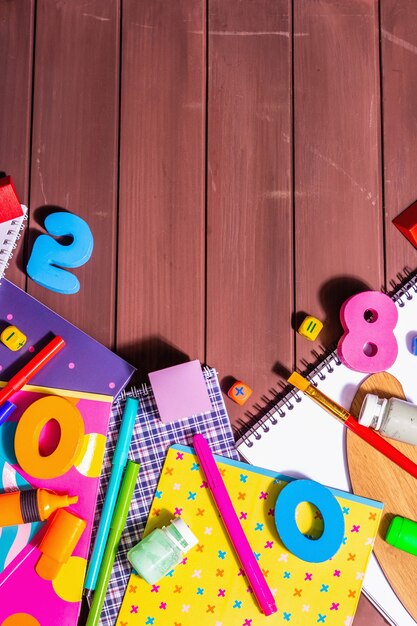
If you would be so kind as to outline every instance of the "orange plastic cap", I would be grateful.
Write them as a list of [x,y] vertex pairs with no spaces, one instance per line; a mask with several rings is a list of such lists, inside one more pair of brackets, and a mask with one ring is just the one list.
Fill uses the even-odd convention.
[[46,532],[39,546],[42,555],[35,567],[36,571],[41,578],[48,580],[53,580],[57,575],[63,565],[67,562],[78,542],[86,526],[85,520],[64,509],[59,509],[50,521]]

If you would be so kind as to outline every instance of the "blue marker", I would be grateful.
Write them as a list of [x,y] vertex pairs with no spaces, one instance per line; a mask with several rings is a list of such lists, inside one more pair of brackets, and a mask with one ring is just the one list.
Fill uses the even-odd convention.
[[9,401],[5,401],[0,407],[0,425],[3,424],[14,411],[16,409],[16,405]]
[[139,403],[137,399],[128,398],[125,405],[119,434],[112,462],[112,469],[108,487],[93,549],[87,572],[84,588],[85,592],[91,591],[95,590],[108,537],[112,518],[123,474],[126,464],[134,426]]

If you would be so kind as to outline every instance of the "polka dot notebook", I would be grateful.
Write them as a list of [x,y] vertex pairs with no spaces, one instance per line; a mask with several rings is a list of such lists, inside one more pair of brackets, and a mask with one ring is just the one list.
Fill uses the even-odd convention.
[[[277,496],[291,478],[266,470],[221,457],[215,458],[241,523],[276,601],[278,612],[267,618],[261,613],[221,521],[198,461],[191,448],[175,444],[168,452],[153,502],[144,535],[168,523],[174,517],[181,516],[199,540],[199,544],[188,553],[180,564],[154,585],[149,585],[134,573],[130,577],[116,626],[207,626],[247,626],[289,624],[307,626],[320,623],[330,626],[348,626],[352,623],[368,562],[381,517],[383,504],[337,490],[331,490],[342,508],[345,531],[341,546],[332,558],[322,563],[311,563],[300,560],[288,551],[281,542],[274,523],[274,509]],[[320,513],[311,504],[303,503],[297,509],[297,524],[303,533],[319,537],[323,528]]]

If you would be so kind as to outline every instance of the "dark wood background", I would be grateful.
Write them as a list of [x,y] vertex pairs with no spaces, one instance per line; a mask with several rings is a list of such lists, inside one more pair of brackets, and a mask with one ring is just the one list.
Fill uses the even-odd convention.
[[[217,368],[225,388],[232,377],[241,378],[254,388],[253,400],[243,409],[226,400],[236,431],[254,415],[269,389],[279,390],[283,374],[334,343],[341,331],[337,313],[346,297],[365,288],[389,287],[404,267],[416,268],[416,251],[392,225],[390,220],[417,198],[417,2],[411,0],[119,0],[0,0],[0,170],[13,176],[22,201],[30,206],[30,220],[7,277],[137,366],[139,383],[150,370],[195,358]],[[67,296],[48,291],[28,279],[24,271],[35,235],[42,231],[45,214],[59,207],[84,217],[96,239],[92,259],[76,272],[82,284],[79,294]],[[326,322],[319,342],[312,344],[294,333],[301,315],[307,311]],[[354,625],[379,626],[385,622],[363,597]]]

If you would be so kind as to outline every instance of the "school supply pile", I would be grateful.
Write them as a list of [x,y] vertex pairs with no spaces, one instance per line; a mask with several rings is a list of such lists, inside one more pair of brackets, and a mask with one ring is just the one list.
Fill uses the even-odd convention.
[[[9,381],[0,394],[1,399],[8,398],[16,408],[0,426],[0,488],[6,492],[23,489],[19,502],[23,523],[2,528],[0,538],[0,622],[18,623],[19,619],[43,626],[61,624],[76,625],[80,609],[82,591],[93,524],[97,493],[112,403],[127,383],[134,371],[132,366],[4,278],[0,284],[0,319],[15,324],[28,339],[17,353],[0,343],[0,364],[4,378]],[[69,496],[68,506],[59,510],[46,521],[42,521],[44,496],[35,503],[32,488],[51,491]],[[60,348],[47,363],[44,352],[59,342]],[[59,425],[58,432],[51,424],[55,419]],[[16,593],[16,589],[25,589],[23,593]],[[30,385],[24,385],[30,375]]]
[[211,405],[211,412],[167,423],[161,421],[154,394],[150,386],[144,385],[139,389],[133,388],[116,400],[113,410],[98,497],[96,519],[96,528],[99,522],[103,503],[111,470],[111,464],[126,398],[138,398],[139,407],[130,449],[129,457],[140,462],[141,467],[133,498],[112,573],[99,624],[110,626],[115,624],[131,569],[126,556],[129,549],[139,541],[144,531],[167,452],[171,445],[178,443],[191,445],[194,433],[202,432],[210,443],[213,452],[238,461],[239,456],[235,448],[234,439],[219,383],[216,371],[210,368],[204,368],[204,378]]
[[[249,463],[262,466],[273,471],[279,471],[294,477],[308,477],[325,485],[344,490],[351,488],[345,448],[346,430],[343,425],[296,389],[292,389],[272,406],[265,414],[237,443],[237,450]],[[398,346],[398,354],[393,365],[387,370],[400,381],[408,400],[417,405],[417,392],[415,382],[416,358],[412,350],[412,339],[415,334],[417,315],[417,274],[408,277],[404,284],[398,287],[392,297],[398,312],[398,322],[393,332]],[[334,352],[322,359],[307,377],[317,388],[343,407],[349,408],[357,389],[367,375],[350,369],[340,362],[338,354]],[[389,622],[403,626],[414,626],[415,622],[398,599],[374,555],[372,555],[363,588],[364,592]]]
[[[154,585],[150,585],[134,573],[130,577],[117,623],[126,626],[149,624],[213,625],[217,623],[255,625],[290,623],[309,625],[320,623],[342,626],[352,621],[381,515],[383,505],[348,493],[332,490],[343,511],[345,529],[343,543],[333,558],[321,563],[308,563],[291,554],[280,541],[274,522],[274,508],[277,497],[290,479],[282,475],[237,461],[216,456],[216,461],[242,526],[273,595],[278,609],[277,613],[268,617],[262,614],[214,503],[198,458],[192,448],[176,445],[169,449],[155,494],[144,536],[180,515],[198,539],[198,545],[188,552],[180,564]],[[300,506],[297,522],[303,530],[312,534],[320,532],[320,521],[315,508],[306,503]]]

